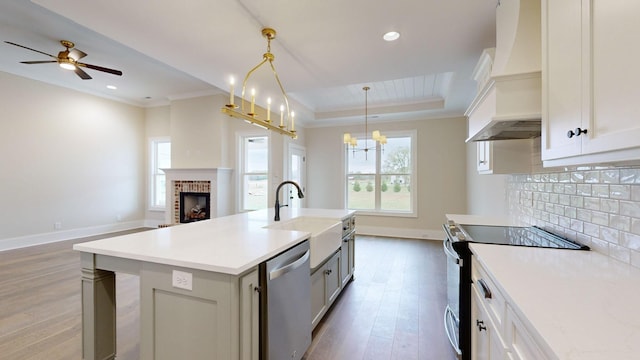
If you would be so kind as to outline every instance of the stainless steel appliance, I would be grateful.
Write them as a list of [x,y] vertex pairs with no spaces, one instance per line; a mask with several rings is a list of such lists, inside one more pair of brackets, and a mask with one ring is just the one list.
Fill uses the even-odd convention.
[[260,319],[260,358],[264,360],[301,359],[311,343],[311,330],[310,248],[309,241],[305,241],[267,261],[259,266],[259,272],[261,288]]
[[460,360],[471,360],[471,355],[471,253],[468,246],[469,242],[517,246],[539,247],[578,250],[589,250],[589,247],[579,244],[536,227],[489,226],[481,225],[458,225],[450,223],[443,226],[447,236],[443,243],[444,251],[447,256],[447,298],[448,302],[444,314],[444,325],[446,333]]

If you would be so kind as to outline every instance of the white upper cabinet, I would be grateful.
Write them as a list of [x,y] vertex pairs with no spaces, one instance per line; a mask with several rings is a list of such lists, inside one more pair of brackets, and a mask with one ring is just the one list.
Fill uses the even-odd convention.
[[543,76],[542,157],[545,166],[568,165],[617,161],[640,160],[640,69],[640,47],[637,41],[640,36],[640,2],[621,0],[544,0],[542,4],[542,64]]

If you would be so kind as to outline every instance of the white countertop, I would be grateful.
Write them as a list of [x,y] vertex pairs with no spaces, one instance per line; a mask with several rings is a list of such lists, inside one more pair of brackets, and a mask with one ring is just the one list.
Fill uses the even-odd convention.
[[560,360],[640,359],[640,270],[607,257],[594,251],[580,251],[534,248],[470,243],[470,248],[497,283],[508,302],[517,305],[516,312],[520,317],[526,319],[537,332],[537,342],[544,341]]
[[[273,223],[274,209],[269,209],[238,214],[207,220],[94,241],[76,244],[72,248],[77,251],[170,265],[234,275],[238,275],[289,248],[309,238],[310,232],[269,229],[263,228]],[[342,220],[353,214],[353,210],[325,209],[290,209],[285,207],[280,210],[281,221],[303,216],[322,217]]]

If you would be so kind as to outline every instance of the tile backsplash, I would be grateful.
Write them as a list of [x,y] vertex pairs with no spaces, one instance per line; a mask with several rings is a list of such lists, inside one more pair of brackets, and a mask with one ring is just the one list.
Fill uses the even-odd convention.
[[582,167],[555,172],[551,171],[524,175],[512,175],[508,177],[507,195],[509,211],[525,223],[537,226],[589,246],[594,250],[636,267],[640,267],[640,167]]

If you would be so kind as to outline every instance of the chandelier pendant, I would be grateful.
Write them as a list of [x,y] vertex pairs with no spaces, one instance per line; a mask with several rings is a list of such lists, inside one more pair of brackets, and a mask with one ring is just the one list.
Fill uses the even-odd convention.
[[[267,51],[263,55],[263,60],[246,74],[242,86],[240,111],[237,111],[238,107],[234,102],[234,82],[232,78],[230,88],[230,102],[221,108],[221,112],[235,118],[241,119],[257,126],[289,136],[295,140],[297,137],[295,126],[295,113],[290,111],[288,98],[273,63],[275,57],[271,52],[271,40],[275,39],[276,35],[276,31],[271,28],[264,28],[261,33],[267,40]],[[268,63],[274,76],[276,82],[282,94],[283,103],[280,107],[280,122],[277,126],[272,123],[271,116],[271,99],[267,99],[267,114],[266,119],[260,119],[255,109],[255,92],[252,88],[250,107],[250,111],[245,111],[245,96],[247,83],[251,75],[265,63]]]
[[350,133],[343,133],[343,141],[346,146],[346,150],[348,151],[350,145],[354,158],[357,151],[363,151],[365,154],[365,160],[368,160],[367,155],[369,150],[376,150],[379,144],[382,153],[384,150],[384,146],[387,142],[387,139],[385,135],[381,135],[380,131],[374,130],[372,133],[371,139],[375,142],[373,147],[369,147],[368,128],[368,92],[371,88],[367,86],[364,86],[363,89],[365,92],[365,139],[364,148],[357,148],[358,142],[357,138],[350,135]]

